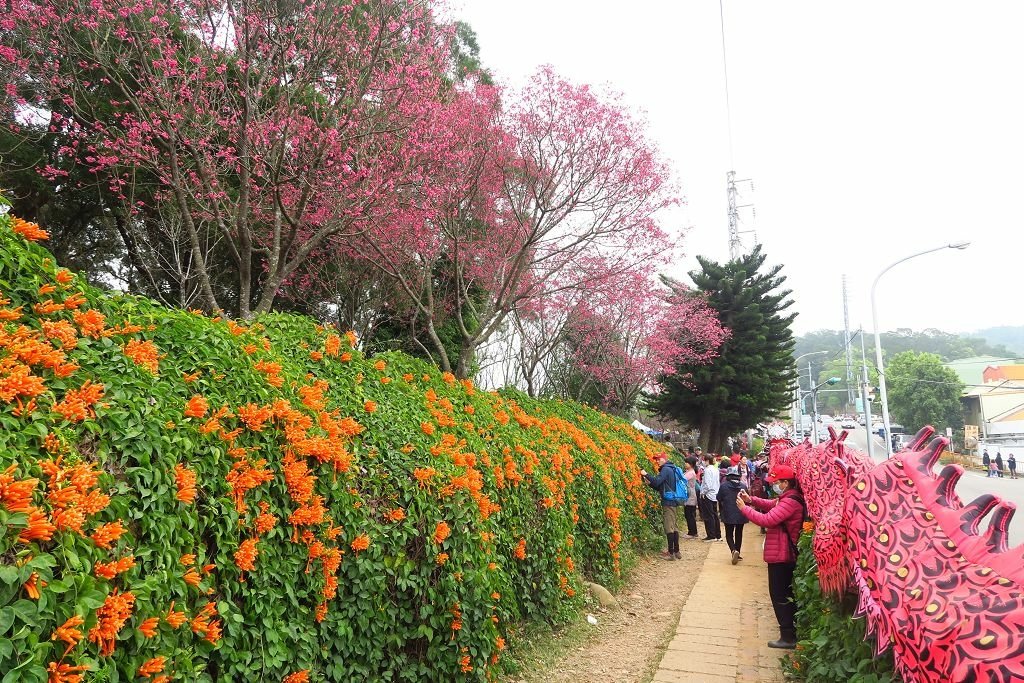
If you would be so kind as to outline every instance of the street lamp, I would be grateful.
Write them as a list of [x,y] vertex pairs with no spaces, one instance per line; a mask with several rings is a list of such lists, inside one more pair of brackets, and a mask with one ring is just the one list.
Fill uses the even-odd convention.
[[[874,280],[871,290],[871,302],[875,344],[876,364],[879,382],[879,388],[882,411],[885,445],[887,458],[891,457],[892,451],[890,418],[887,401],[887,393],[885,375],[883,364],[880,334],[877,317],[876,298],[876,289],[879,279],[892,268],[899,264],[916,257],[945,249],[965,250],[971,243],[964,241],[944,245],[915,253],[900,259],[883,269]],[[868,439],[873,437],[869,432]]]
[[841,381],[840,377],[831,377],[813,387],[810,392],[812,403],[812,424],[813,436],[812,443],[817,445],[818,441],[817,420],[818,422],[817,407],[817,393],[823,386],[830,385],[835,385]]
[[[793,414],[794,434],[798,428],[798,426],[802,428],[802,422],[801,417],[803,413],[799,373],[799,364],[800,360],[806,357],[828,353],[828,351],[815,351],[800,355],[795,359],[794,364],[797,369],[797,385],[793,405]],[[808,362],[808,370],[809,376],[808,381],[810,386],[812,381],[811,376],[811,366]]]

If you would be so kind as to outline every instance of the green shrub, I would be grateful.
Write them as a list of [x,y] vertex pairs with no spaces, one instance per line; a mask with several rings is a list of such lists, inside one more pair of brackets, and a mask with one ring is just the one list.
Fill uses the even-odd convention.
[[822,593],[818,579],[817,566],[812,548],[813,532],[805,532],[800,539],[800,551],[794,581],[794,589],[797,605],[797,628],[800,640],[795,651],[783,659],[784,668],[792,679],[822,683],[886,683],[899,680],[894,672],[891,651],[887,651],[876,660],[873,656],[873,645],[865,640],[865,620],[853,618],[856,601],[855,596],[849,594],[841,601]]
[[[484,392],[400,353],[365,359],[349,338],[297,316],[273,314],[244,325],[165,308],[143,298],[102,293],[54,265],[45,250],[11,231],[11,218],[0,216],[0,670],[4,683],[42,681],[61,667],[85,667],[87,681],[133,680],[146,670],[173,680],[454,681],[485,680],[516,623],[564,621],[581,607],[581,575],[613,585],[620,577],[622,553],[651,541],[659,506],[637,473],[660,447],[621,421],[575,403],[535,400],[514,391]],[[103,536],[120,521],[125,532],[107,544]]]

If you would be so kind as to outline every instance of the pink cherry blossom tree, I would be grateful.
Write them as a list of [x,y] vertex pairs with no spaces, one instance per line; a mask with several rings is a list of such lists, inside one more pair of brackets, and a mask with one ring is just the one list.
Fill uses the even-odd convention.
[[589,299],[589,305],[580,309],[567,325],[566,336],[571,353],[568,360],[582,378],[577,388],[589,388],[598,394],[605,408],[623,414],[635,405],[643,392],[657,392],[659,377],[675,373],[677,364],[703,364],[711,361],[730,332],[722,327],[716,315],[699,294],[679,287],[670,289],[642,273],[630,273],[619,280],[614,290],[606,289],[602,296]]
[[[440,366],[462,377],[470,373],[476,350],[507,324],[514,312],[569,302],[600,287],[601,281],[634,271],[647,271],[657,258],[673,248],[674,241],[658,222],[661,211],[680,202],[665,165],[645,134],[643,123],[629,113],[616,97],[562,79],[546,67],[518,94],[475,85],[460,92],[438,121],[442,126],[422,134],[444,142],[448,151],[437,155],[415,201],[407,202],[408,212],[395,214],[351,242],[351,248],[379,264],[383,272],[396,280],[425,318]],[[430,327],[442,305],[454,319],[460,346],[451,353]],[[445,291],[438,292],[437,267],[446,268]]]
[[[446,83],[450,38],[438,25],[428,3],[403,0],[317,0],[280,4],[246,0],[94,0],[88,4],[58,0],[13,0],[8,34],[23,37],[19,43],[4,46],[0,58],[37,89],[7,88],[6,106],[33,106],[52,113],[51,127],[74,139],[63,152],[77,157],[111,185],[130,208],[137,200],[135,182],[141,177],[154,179],[156,200],[181,223],[205,307],[215,311],[223,308],[209,278],[216,251],[226,252],[237,275],[237,313],[243,317],[270,309],[283,283],[300,272],[308,260],[335,236],[359,234],[367,224],[402,210],[401,202],[423,178],[423,169],[414,163],[428,155],[429,140],[416,139],[411,133],[433,107]],[[94,97],[98,89],[116,93],[109,103]]]

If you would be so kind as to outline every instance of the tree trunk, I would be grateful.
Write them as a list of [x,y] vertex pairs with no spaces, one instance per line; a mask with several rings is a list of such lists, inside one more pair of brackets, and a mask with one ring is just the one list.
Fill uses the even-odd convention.
[[700,434],[698,444],[705,452],[711,452],[710,448],[712,424],[712,416],[710,412],[706,412],[702,417],[699,427],[699,432]]

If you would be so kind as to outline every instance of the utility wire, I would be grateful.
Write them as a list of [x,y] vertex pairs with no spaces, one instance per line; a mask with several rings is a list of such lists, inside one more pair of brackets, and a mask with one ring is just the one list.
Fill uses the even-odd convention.
[[719,0],[720,10],[720,23],[722,43],[722,52],[723,70],[725,82],[725,95],[727,114],[727,125],[730,160],[730,169],[734,168],[733,149],[733,142],[731,122],[731,107],[730,102],[728,77],[726,43],[724,24],[724,13],[723,0]]

